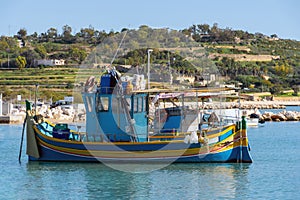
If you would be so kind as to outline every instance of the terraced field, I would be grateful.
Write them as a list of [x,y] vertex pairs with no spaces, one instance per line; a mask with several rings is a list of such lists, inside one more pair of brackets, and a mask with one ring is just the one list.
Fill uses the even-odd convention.
[[36,85],[38,85],[38,97],[47,101],[52,98],[53,101],[61,99],[65,96],[72,95],[73,90],[79,90],[89,76],[99,76],[103,73],[103,69],[93,68],[84,68],[84,69],[76,67],[46,67],[41,69],[37,68],[28,68],[21,70],[16,69],[14,70],[10,70],[4,69],[0,70],[0,91],[3,95],[4,100],[12,100],[16,99],[17,95],[22,95],[22,99],[32,99],[34,95]]

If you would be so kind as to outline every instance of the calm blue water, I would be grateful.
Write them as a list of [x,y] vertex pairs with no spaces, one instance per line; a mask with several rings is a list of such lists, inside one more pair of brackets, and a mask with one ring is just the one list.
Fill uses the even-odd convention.
[[[299,189],[300,181],[300,122],[267,122],[263,127],[249,128],[248,133],[251,146],[251,153],[254,160],[253,164],[174,164],[158,170],[146,173],[132,173],[117,171],[101,164],[47,163],[28,163],[24,146],[23,150],[22,163],[18,163],[19,147],[22,129],[21,125],[0,125],[0,199],[300,199],[300,193]],[[137,166],[126,166],[134,171]],[[144,164],[139,169],[148,168]]]

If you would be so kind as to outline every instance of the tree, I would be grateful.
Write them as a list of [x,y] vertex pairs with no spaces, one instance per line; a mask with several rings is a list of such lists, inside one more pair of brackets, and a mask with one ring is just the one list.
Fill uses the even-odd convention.
[[80,33],[78,33],[79,36],[85,39],[84,40],[84,41],[91,44],[92,43],[96,43],[96,39],[95,35],[96,33],[94,29],[95,28],[90,25],[89,28],[85,28],[80,30]]
[[207,24],[200,24],[198,25],[197,25],[200,32],[200,33],[204,34],[208,34],[210,30],[210,26]]
[[23,39],[25,38],[27,34],[27,30],[25,28],[21,28],[17,33],[18,34],[18,38]]
[[49,38],[56,38],[57,36],[57,29],[53,28],[51,28],[47,30],[47,34]]
[[18,56],[15,60],[15,62],[17,66],[19,69],[23,69],[26,65],[27,64],[26,59],[26,58],[22,56]]
[[277,34],[273,34],[269,36],[272,38],[278,38]]
[[218,29],[218,24],[216,23],[214,23],[210,30],[210,33],[213,38],[214,41],[218,41],[220,36],[220,32],[221,32],[219,28]]
[[270,89],[270,93],[273,95],[275,95],[280,94],[280,93],[282,90],[282,86],[277,84],[273,85]]
[[274,68],[275,69],[275,73],[280,76],[284,77],[293,72],[293,68],[290,66],[286,64],[286,65],[284,64],[280,65],[276,64]]
[[192,35],[196,35],[197,33],[197,26],[196,25],[192,25],[189,29],[192,34]]
[[30,49],[25,49],[21,54],[21,56],[25,57],[26,59],[27,64],[29,67],[34,66],[34,60],[36,59],[40,59],[40,58],[39,54],[35,51]]
[[73,47],[70,49],[69,56],[80,64],[83,62],[87,55],[86,51],[78,48],[77,47]]
[[92,26],[88,26],[90,27],[88,28],[81,29],[80,33],[81,37],[88,38],[90,38],[94,36],[95,31],[93,27]]
[[107,37],[107,33],[104,31],[99,31],[97,30],[95,31],[96,43],[100,43]]
[[218,27],[218,23],[214,23],[211,29],[211,32],[215,33],[219,31],[220,29]]
[[63,35],[62,33],[63,39],[62,37],[63,41],[64,41],[68,43],[71,43],[73,38],[72,34],[71,31],[72,33],[72,28],[70,26],[66,25],[64,26],[63,27]]
[[124,32],[130,30],[127,28],[122,28],[121,32]]
[[221,74],[221,75],[226,76],[235,76],[236,74],[235,68],[236,66],[234,59],[226,57],[223,57],[221,61],[220,66],[218,68]]
[[68,25],[64,25],[63,28],[63,35],[64,37],[71,36],[72,28]]
[[7,42],[5,37],[3,35],[0,39],[0,51],[6,51],[9,47],[9,46],[8,42]]
[[44,46],[40,45],[38,45],[35,49],[35,51],[39,54],[42,59],[46,58],[47,54],[46,48]]
[[298,85],[294,85],[293,87],[292,85],[292,88],[294,92],[293,91],[293,96],[298,96],[298,91],[299,93],[300,87]]
[[38,34],[39,33],[35,32],[34,33],[28,36],[27,37],[28,40],[32,42],[37,41],[38,41]]
[[85,50],[80,50],[79,53],[79,64],[80,64],[84,61],[87,56],[87,54]]
[[189,36],[191,35],[191,33],[190,29],[184,29],[181,31],[184,35]]

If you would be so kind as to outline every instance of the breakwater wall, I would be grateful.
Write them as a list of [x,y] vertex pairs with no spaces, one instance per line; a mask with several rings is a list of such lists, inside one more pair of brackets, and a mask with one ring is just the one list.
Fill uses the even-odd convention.
[[294,111],[288,111],[284,110],[278,113],[269,112],[265,112],[260,116],[260,120],[261,119],[265,121],[273,121],[277,122],[284,121],[300,121],[300,112]]

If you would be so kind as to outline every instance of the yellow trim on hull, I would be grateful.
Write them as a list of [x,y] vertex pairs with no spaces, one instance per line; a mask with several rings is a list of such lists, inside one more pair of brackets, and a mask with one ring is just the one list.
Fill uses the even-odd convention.
[[[240,141],[232,142],[233,136],[229,136],[222,144],[218,143],[210,147],[208,152],[207,147],[189,149],[171,150],[146,151],[113,151],[81,150],[76,149],[59,147],[46,143],[39,138],[38,139],[41,145],[42,145],[53,150],[68,154],[86,156],[100,157],[115,158],[145,158],[166,157],[170,157],[187,156],[203,154],[214,153],[214,154],[223,152],[231,149],[235,147],[240,146]],[[226,145],[226,141],[231,143]],[[246,140],[242,142],[246,144]]]
[[[176,143],[180,143],[184,140],[183,139],[181,140],[177,140],[159,141],[160,140],[141,142],[94,142],[86,141],[88,142],[79,141],[67,140],[63,140],[64,144],[65,143],[72,144],[94,144],[113,145],[117,144],[118,145],[122,144],[127,145],[132,145],[149,143],[154,144],[163,144]],[[221,136],[222,135],[226,132],[230,131],[232,129],[234,134],[235,125],[229,125],[224,131],[216,133],[217,134],[207,135],[208,140],[209,139]],[[34,125],[34,130],[40,135],[45,138],[49,140],[52,140],[58,142],[62,142],[62,140],[56,138],[50,137],[40,132],[40,130],[35,126]],[[208,131],[214,131],[219,129],[211,129]],[[177,136],[173,138],[182,138],[182,136]],[[165,138],[164,136],[163,138]]]

